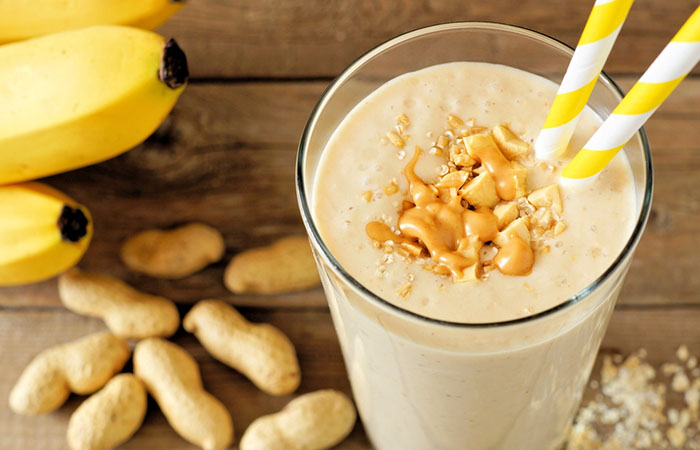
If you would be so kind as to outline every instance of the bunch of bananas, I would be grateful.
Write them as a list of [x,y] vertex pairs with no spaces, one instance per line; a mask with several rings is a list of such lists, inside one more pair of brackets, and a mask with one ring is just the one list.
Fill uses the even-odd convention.
[[0,286],[23,284],[47,279],[75,265],[85,252],[92,236],[92,219],[87,209],[67,196],[44,184],[28,181],[96,163],[113,157],[141,143],[153,132],[169,113],[184,88],[189,75],[185,55],[174,40],[135,27],[152,28],[160,25],[183,4],[170,0],[75,0],[69,2],[31,2],[24,0],[0,0],[0,43],[11,42],[0,47]]

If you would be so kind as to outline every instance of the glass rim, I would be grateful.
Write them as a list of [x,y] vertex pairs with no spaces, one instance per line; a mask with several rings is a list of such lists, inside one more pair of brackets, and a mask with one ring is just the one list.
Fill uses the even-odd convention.
[[[310,136],[315,127],[322,110],[339,87],[362,65],[387,49],[413,38],[437,32],[461,29],[480,29],[511,33],[534,39],[555,48],[571,57],[574,49],[561,41],[548,35],[523,27],[496,22],[478,21],[462,21],[427,26],[404,33],[385,41],[363,54],[341,72],[327,87],[314,107],[304,128],[298,148],[295,177],[297,196],[303,222],[311,240],[320,250],[321,257],[347,284],[371,302],[382,308],[386,308],[410,319],[424,322],[433,325],[467,329],[505,327],[537,321],[569,308],[585,299],[606,281],[623,263],[632,252],[640,239],[650,213],[653,190],[653,176],[652,159],[647,137],[643,127],[634,135],[641,141],[644,158],[644,170],[646,177],[644,188],[644,196],[638,218],[630,237],[618,256],[602,274],[583,289],[566,300],[550,308],[529,316],[502,321],[477,323],[454,322],[424,316],[396,305],[378,296],[348,273],[336,259],[325,244],[315,224],[305,191],[304,163]],[[624,95],[622,89],[603,70],[597,79],[621,100]]]

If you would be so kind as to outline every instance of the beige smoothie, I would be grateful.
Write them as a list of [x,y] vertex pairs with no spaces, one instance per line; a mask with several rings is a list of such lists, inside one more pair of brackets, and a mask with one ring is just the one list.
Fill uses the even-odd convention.
[[556,161],[536,161],[532,147],[558,87],[544,78],[505,66],[467,62],[438,65],[403,75],[386,83],[360,102],[336,129],[323,152],[313,185],[312,213],[319,232],[330,253],[353,278],[382,300],[416,315],[409,321],[394,320],[386,307],[367,307],[353,290],[339,290],[329,274],[322,275],[360,413],[374,445],[381,449],[553,449],[559,447],[575,410],[620,286],[617,280],[568,310],[554,314],[545,322],[516,324],[503,329],[443,327],[437,321],[470,324],[484,324],[522,319],[556,307],[586,288],[609,268],[627,242],[635,223],[637,203],[631,170],[622,151],[593,183],[569,185],[558,181],[562,167],[596,130],[601,120],[589,109],[584,110],[567,155]]

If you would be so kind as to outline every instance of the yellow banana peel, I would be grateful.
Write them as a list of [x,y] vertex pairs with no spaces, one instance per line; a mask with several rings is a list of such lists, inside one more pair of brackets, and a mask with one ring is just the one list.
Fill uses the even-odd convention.
[[174,40],[166,40],[156,33],[129,27],[106,25],[62,32],[0,47],[0,185],[29,180],[74,169],[106,160],[132,148],[147,138],[167,116],[184,88],[189,75],[185,55]]
[[0,286],[18,285],[40,281],[58,274],[77,264],[87,249],[93,233],[92,219],[87,209],[62,193],[44,184],[33,182],[0,186]]
[[87,26],[108,24],[125,25],[149,29],[155,29],[161,25],[184,5],[184,1],[172,0],[73,0],[69,1],[43,0],[0,0],[0,44]]

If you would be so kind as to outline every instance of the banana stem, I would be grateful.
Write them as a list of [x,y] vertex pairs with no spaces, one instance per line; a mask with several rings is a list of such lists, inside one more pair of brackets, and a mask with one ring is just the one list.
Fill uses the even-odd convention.
[[58,219],[57,224],[61,235],[64,241],[77,242],[87,234],[88,219],[80,208],[73,208],[65,204]]
[[189,77],[189,73],[185,54],[173,38],[169,38],[165,43],[158,75],[159,79],[172,89],[176,89],[184,85],[187,81]]

